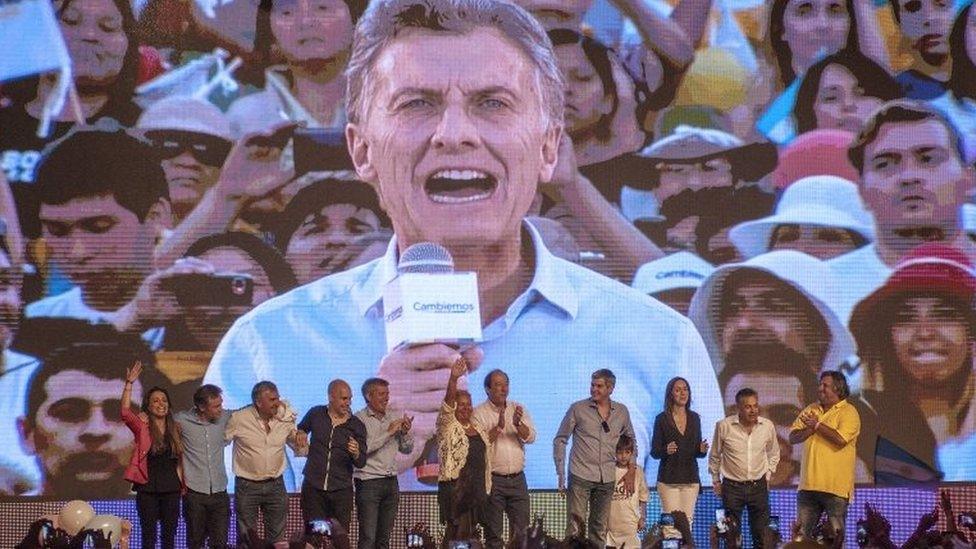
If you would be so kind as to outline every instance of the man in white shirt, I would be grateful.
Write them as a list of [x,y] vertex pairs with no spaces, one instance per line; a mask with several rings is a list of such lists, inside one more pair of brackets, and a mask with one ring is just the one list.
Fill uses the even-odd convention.
[[733,517],[740,525],[743,508],[748,511],[754,547],[763,548],[763,534],[769,523],[770,511],[768,481],[776,469],[780,456],[774,425],[770,420],[759,416],[758,392],[750,388],[742,388],[736,395],[737,414],[725,418],[717,423],[709,456],[709,468],[715,492],[720,495],[727,515]]
[[536,430],[528,413],[520,403],[508,400],[509,386],[508,374],[497,368],[486,375],[484,383],[488,399],[473,410],[473,421],[486,431],[494,444],[491,457],[492,471],[492,486],[486,511],[487,517],[486,546],[495,549],[507,545],[502,537],[504,516],[508,517],[510,527],[509,532],[512,539],[529,526],[530,505],[527,483],[524,472],[525,458],[524,446],[535,442]]
[[[375,187],[396,232],[383,258],[319,280],[262,304],[236,322],[218,347],[205,379],[224,388],[229,403],[244,402],[251,383],[272,377],[303,410],[319,402],[329,378],[343,378],[355,387],[374,375],[390,381],[390,405],[414,417],[415,451],[398,459],[401,489],[418,490],[413,465],[432,437],[450,369],[461,354],[443,343],[386,350],[382,290],[397,274],[398,255],[412,245],[425,242],[441,243],[453,256],[456,271],[476,272],[483,334],[472,367],[505,369],[516,388],[534,388],[517,396],[535,416],[540,438],[554,437],[565,406],[589,380],[594,363],[617,372],[619,401],[649,410],[664,407],[660,388],[675,374],[687,378],[700,397],[702,421],[713,422],[722,416],[718,384],[699,334],[686,318],[640,292],[552,255],[533,226],[524,221],[540,184],[572,185],[578,176],[571,153],[558,154],[563,124],[563,84],[553,52],[541,26],[527,12],[508,2],[479,0],[379,0],[359,22],[348,72],[349,150],[359,178]],[[525,477],[534,488],[554,487],[548,449],[538,444],[526,447]],[[648,448],[654,419],[634,412],[638,447]],[[648,476],[656,474],[656,463],[645,463]],[[653,326],[655,338],[647,338],[648,326]]]
[[235,477],[235,507],[237,518],[238,540],[248,540],[250,530],[256,531],[258,510],[262,511],[264,517],[265,539],[270,543],[285,540],[288,499],[283,476],[286,467],[285,444],[296,450],[307,449],[307,438],[295,428],[297,415],[286,402],[281,400],[276,385],[269,381],[260,381],[252,388],[252,405],[239,409],[233,413],[227,425],[224,438],[233,442],[233,470]]
[[[49,247],[51,260],[64,270],[76,286],[67,292],[32,303],[26,309],[26,317],[63,317],[115,322],[137,303],[137,289],[153,271],[153,253],[156,240],[172,224],[167,183],[164,174],[147,143],[119,128],[97,127],[74,131],[46,152],[37,172],[36,191],[40,205],[39,215],[45,241]],[[140,331],[150,328],[144,335],[154,350],[162,345],[162,329],[154,326],[143,326]]]
[[930,241],[939,241],[960,249],[972,259],[976,259],[976,248],[961,228],[961,209],[976,185],[974,169],[966,163],[958,132],[944,116],[924,104],[902,100],[887,102],[872,115],[849,150],[849,158],[861,175],[860,194],[876,223],[876,242],[832,260],[831,267],[838,276],[836,288],[844,305],[840,311],[849,313],[857,303],[883,284],[901,258],[917,246]]

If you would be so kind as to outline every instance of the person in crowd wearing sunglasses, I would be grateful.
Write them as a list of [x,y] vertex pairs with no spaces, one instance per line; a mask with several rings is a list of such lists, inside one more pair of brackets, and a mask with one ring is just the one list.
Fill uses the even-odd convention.
[[[615,489],[616,444],[622,434],[634,438],[634,430],[628,409],[625,405],[610,398],[616,384],[616,377],[610,369],[599,369],[591,375],[590,398],[578,401],[571,405],[563,419],[554,440],[554,456],[560,492],[566,492],[566,446],[572,436],[573,442],[570,453],[567,513],[569,518],[567,535],[585,535],[599,547],[604,547],[611,500]],[[624,490],[628,493],[633,493],[636,471],[633,467],[623,478]],[[587,517],[587,533],[574,531],[576,526],[572,516]]]
[[186,97],[170,97],[153,104],[143,112],[137,124],[158,154],[168,186],[174,221],[179,224],[201,200],[206,190],[215,184],[232,145],[232,135],[229,121],[216,106],[203,100]]
[[136,357],[150,370],[144,378],[133,382],[126,406],[139,406],[143,398],[144,382],[153,386],[155,377],[155,360],[139,337],[118,333],[105,325],[79,326],[62,338],[62,343],[47,356],[28,382],[25,409],[17,421],[21,445],[25,452],[36,458],[41,474],[39,494],[62,500],[79,499],[91,500],[128,497],[132,484],[123,479],[133,449],[132,435],[122,420],[122,403],[118,389],[128,366]]

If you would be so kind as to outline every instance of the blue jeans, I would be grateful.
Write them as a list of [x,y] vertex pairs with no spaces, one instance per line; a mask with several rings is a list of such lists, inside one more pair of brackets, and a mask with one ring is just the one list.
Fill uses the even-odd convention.
[[263,512],[265,530],[264,539],[269,543],[285,540],[288,499],[283,478],[279,477],[263,481],[253,481],[240,477],[236,477],[235,492],[235,509],[237,516],[237,530],[239,539],[248,539],[248,530],[257,531],[258,510]]
[[390,537],[398,507],[399,497],[399,488],[396,475],[389,477],[364,480],[355,479],[356,490],[355,495],[359,528],[358,549],[388,549],[390,545]]
[[604,483],[594,482],[582,479],[571,474],[569,480],[567,510],[568,514],[567,529],[567,537],[575,533],[574,515],[587,519],[588,538],[600,548],[605,547],[605,542],[610,504],[614,487],[614,481]]
[[843,544],[848,503],[848,499],[832,494],[818,491],[801,490],[797,491],[797,518],[804,536],[812,539],[814,528],[818,523],[822,514],[826,512],[829,521],[841,545]]

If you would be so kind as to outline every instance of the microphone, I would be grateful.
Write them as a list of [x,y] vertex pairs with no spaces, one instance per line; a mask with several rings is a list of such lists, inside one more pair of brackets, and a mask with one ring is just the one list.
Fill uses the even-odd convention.
[[473,343],[482,340],[480,311],[476,272],[455,272],[453,259],[448,250],[441,245],[429,242],[423,242],[411,246],[404,251],[398,263],[397,276],[385,286],[383,296],[385,333],[388,353],[404,346],[437,343],[460,345]]

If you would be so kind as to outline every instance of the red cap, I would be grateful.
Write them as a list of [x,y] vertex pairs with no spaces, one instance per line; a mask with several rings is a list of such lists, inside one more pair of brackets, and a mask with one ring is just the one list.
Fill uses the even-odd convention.
[[856,182],[860,180],[860,175],[850,162],[847,155],[848,148],[855,137],[852,133],[841,130],[814,130],[800,135],[786,147],[780,151],[778,164],[772,175],[773,184],[778,189],[784,189],[796,181],[805,177],[820,175],[832,175]]
[[964,253],[951,246],[934,242],[920,245],[907,254],[896,266],[893,272],[882,286],[860,302],[853,311],[849,324],[850,329],[858,343],[859,350],[864,351],[864,347],[872,342],[879,343],[872,330],[886,314],[885,308],[895,303],[908,294],[922,292],[933,292],[960,300],[968,306],[976,293],[976,279],[972,263]]

